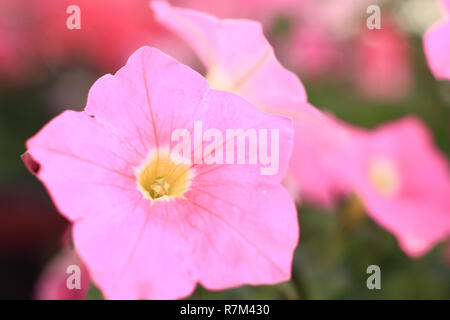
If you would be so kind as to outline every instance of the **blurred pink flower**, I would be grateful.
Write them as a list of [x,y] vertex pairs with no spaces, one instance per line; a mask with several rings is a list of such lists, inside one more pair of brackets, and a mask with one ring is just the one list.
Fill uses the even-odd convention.
[[351,144],[347,145],[340,155],[332,159],[337,171],[348,183],[361,199],[371,217],[378,223],[396,236],[402,248],[409,256],[416,257],[421,256],[435,244],[450,234],[450,179],[448,161],[433,144],[432,138],[426,127],[416,118],[408,117],[382,126],[370,133],[360,133],[354,136]]
[[[144,47],[133,54],[125,66],[115,74],[102,77],[91,87],[85,112],[66,111],[53,120],[27,142],[28,150],[40,167],[37,175],[46,186],[60,212],[74,223],[74,245],[90,271],[92,279],[108,298],[117,299],[155,298],[164,299],[185,297],[193,291],[197,282],[212,291],[245,284],[268,284],[289,280],[293,254],[299,235],[296,210],[291,197],[279,184],[286,170],[292,144],[293,129],[289,120],[262,112],[237,96],[227,92],[210,89],[206,80],[194,71],[155,49]],[[265,128],[279,130],[279,171],[277,175],[266,176],[260,174],[261,165],[223,165],[193,164],[173,160],[169,153],[173,145],[170,138],[175,128],[183,128],[192,132],[194,120],[200,120],[205,128],[230,129]]]
[[439,79],[446,79],[450,80],[450,22],[449,18],[450,10],[450,0],[442,0],[441,2],[444,13],[446,17],[441,21],[432,26],[424,35],[424,48],[428,63],[429,66],[434,76]]
[[288,172],[288,180],[294,178],[297,182],[300,194],[300,198],[316,204],[331,208],[339,197],[349,194],[350,190],[345,179],[341,179],[340,175],[335,172],[335,168],[330,162],[335,153],[339,153],[342,148],[352,141],[355,129],[350,130],[350,126],[338,120],[331,115],[317,113],[310,118],[317,121],[304,121],[305,115],[294,116],[294,126],[295,132],[293,149]]
[[33,45],[33,40],[36,35],[31,27],[33,21],[32,17],[33,5],[25,0],[0,0],[0,75],[6,78],[10,81],[22,81],[26,72],[30,69],[32,65],[36,63],[36,52]]
[[[90,284],[88,272],[76,253],[70,248],[66,247],[48,264],[40,276],[35,289],[35,299],[42,300],[85,300]],[[78,266],[80,273],[80,288],[73,288],[69,289],[67,282],[72,273],[70,269],[68,274],[68,267],[73,266],[73,265]]]
[[373,98],[383,100],[394,100],[404,98],[410,91],[412,80],[412,72],[411,63],[409,55],[409,46],[407,37],[400,30],[390,23],[387,17],[383,17],[382,29],[378,30],[372,30],[366,29],[358,35],[355,45],[355,78],[356,86],[365,94]]
[[[49,0],[0,0],[0,75],[23,80],[25,74],[31,73],[45,66],[51,67],[63,63],[73,63],[82,62],[101,70],[113,70],[123,65],[132,52],[144,45],[152,45],[163,49],[167,53],[184,62],[190,62],[191,58],[172,36],[157,24],[148,8],[148,0],[130,0],[126,1],[118,0],[80,0],[76,1],[66,0],[53,1]],[[77,5],[80,9],[80,29],[68,29],[66,23],[71,14],[66,9],[71,5]]]
[[338,71],[342,60],[342,49],[339,44],[335,41],[331,35],[322,28],[315,26],[301,26],[294,29],[287,44],[281,52],[283,61],[286,61],[289,66],[298,71],[300,75],[312,78],[318,77]]
[[307,97],[304,87],[296,75],[283,67],[276,58],[272,48],[264,36],[261,25],[255,21],[243,20],[219,19],[208,14],[188,9],[173,7],[165,2],[153,2],[152,6],[158,20],[182,38],[192,47],[206,67],[206,77],[213,88],[229,91],[238,94],[262,110],[271,113],[294,117],[295,135],[295,143],[291,160],[288,181],[290,190],[301,190],[302,196],[319,203],[330,205],[337,193],[336,186],[340,183],[334,180],[335,176],[324,166],[323,157],[327,157],[327,152],[346,140],[345,135],[339,127],[338,123],[333,121],[314,107],[307,103]]
[[359,32],[362,22],[364,22],[368,16],[365,11],[369,5],[377,5],[384,0],[341,0],[337,1],[321,0],[303,0],[297,10],[292,9],[289,13],[304,25],[310,27],[320,28],[327,31],[337,37],[341,38],[350,36],[352,33]]
[[[169,54],[178,54],[177,59],[183,54],[182,48],[176,46],[176,42],[156,24],[151,14],[148,13],[148,0],[129,0],[125,1],[119,0],[79,0],[75,2],[68,0],[57,1],[47,0],[39,0],[39,9],[37,13],[39,20],[40,35],[38,44],[42,54],[49,62],[62,60],[77,61],[85,59],[93,63],[102,70],[112,70],[124,64],[133,51],[144,45],[151,45],[170,50]],[[66,26],[66,21],[69,16],[65,9],[75,3],[80,9],[81,19],[81,29],[69,30]]]
[[331,1],[303,0],[286,12],[291,24],[289,33],[279,46],[280,57],[287,65],[295,70],[303,77],[318,78],[333,75],[333,78],[349,76],[349,56],[348,47],[354,40],[356,35],[365,29],[366,10],[369,5],[377,4],[381,0],[349,0]]

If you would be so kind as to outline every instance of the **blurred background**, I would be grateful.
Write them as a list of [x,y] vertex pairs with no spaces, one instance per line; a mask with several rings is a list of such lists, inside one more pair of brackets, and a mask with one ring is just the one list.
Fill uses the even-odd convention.
[[[0,0],[0,299],[66,298],[84,298],[86,294],[65,296],[56,290],[50,296],[42,292],[50,280],[56,287],[61,279],[52,280],[52,272],[58,272],[57,266],[78,258],[67,254],[69,224],[56,210],[44,187],[26,168],[20,158],[25,149],[25,141],[39,130],[45,123],[65,109],[83,110],[90,85],[104,73],[114,73],[134,50],[144,45],[157,47],[183,62],[200,69],[199,63],[185,44],[156,23],[146,0],[60,0]],[[223,18],[251,18],[262,22],[265,33],[283,64],[298,74],[306,88],[312,105],[329,111],[350,124],[372,128],[386,121],[413,114],[421,118],[432,131],[437,146],[448,156],[450,152],[450,82],[434,80],[426,63],[422,45],[422,36],[426,29],[442,16],[435,0],[285,0],[281,1],[259,0],[244,1],[232,0],[177,0],[170,3],[211,13]],[[198,287],[192,298],[211,299],[450,299],[450,242],[440,244],[420,259],[411,259],[401,251],[395,238],[368,218],[360,204],[353,197],[343,199],[333,208],[321,208],[305,202],[298,207],[302,238],[295,254],[292,281],[274,286],[247,286],[220,292],[210,292]],[[381,266],[382,290],[368,290],[366,286],[366,268],[373,264]],[[381,30],[368,30],[366,9],[371,3],[381,6]],[[66,25],[68,5],[77,4],[81,10],[81,29],[69,30]],[[92,285],[86,295],[92,299],[101,299],[101,295]]]

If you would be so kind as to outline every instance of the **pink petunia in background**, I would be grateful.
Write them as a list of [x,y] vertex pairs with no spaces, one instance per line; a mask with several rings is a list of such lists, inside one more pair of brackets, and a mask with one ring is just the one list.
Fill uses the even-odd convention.
[[354,0],[332,1],[323,1],[307,0],[298,5],[298,10],[292,10],[288,15],[291,24],[286,36],[277,42],[277,49],[283,62],[298,73],[304,80],[335,81],[339,83],[348,83],[357,89],[359,94],[372,100],[385,101],[394,101],[406,98],[410,92],[413,81],[412,62],[410,56],[410,44],[406,32],[402,29],[397,15],[383,13],[380,18],[380,29],[368,29],[366,25],[366,19],[370,16],[366,11],[370,5],[382,5],[386,1]]
[[342,62],[342,52],[340,47],[327,31],[314,25],[312,26],[303,25],[294,29],[288,41],[281,48],[280,52],[281,58],[285,61],[287,65],[297,71],[303,76],[311,78],[318,78],[327,74],[339,72],[340,65]]
[[30,2],[25,0],[0,0],[0,75],[12,82],[19,82],[25,80],[24,74],[37,64],[37,55],[33,41],[38,36],[31,26],[34,24],[33,13],[34,6]]
[[355,83],[361,92],[372,98],[382,100],[393,100],[404,99],[410,93],[413,78],[410,57],[408,40],[405,34],[385,15],[383,18],[383,24],[381,30],[365,30],[358,35],[355,44]]
[[[271,284],[290,279],[293,252],[297,245],[299,234],[296,210],[293,200],[279,184],[286,171],[292,145],[293,128],[289,119],[262,112],[241,98],[228,92],[211,89],[207,81],[199,74],[156,49],[143,47],[132,55],[125,66],[114,75],[107,75],[99,79],[90,90],[87,105],[83,112],[66,111],[54,119],[26,143],[29,154],[40,166],[37,175],[47,188],[55,204],[62,214],[74,223],[73,236],[75,248],[86,265],[93,281],[108,299],[169,299],[186,297],[193,292],[197,283],[211,290],[220,290],[245,284]],[[261,164],[197,164],[185,158],[181,161],[172,158],[173,144],[170,134],[181,127],[192,134],[194,121],[202,121],[204,129],[215,128],[223,132],[227,129],[274,129],[279,133],[279,172],[269,176],[260,174]],[[203,159],[209,159],[213,154],[203,153]]]
[[450,17],[449,19],[450,11],[450,0],[441,0],[440,2],[444,16],[443,20],[438,22],[428,29],[424,36],[423,42],[424,44],[424,49],[428,64],[434,76],[439,79],[450,79]]
[[[0,0],[0,75],[9,79],[24,81],[30,76],[43,71],[52,71],[61,65],[84,64],[102,72],[114,70],[123,65],[131,53],[143,45],[151,45],[163,48],[165,52],[182,61],[190,62],[191,58],[172,36],[157,24],[148,9],[148,0],[130,0],[126,1],[118,0],[81,0],[77,1],[61,0],[57,1],[45,0],[26,1],[20,0]],[[67,10],[72,5],[79,7],[80,29],[71,29],[67,28],[67,22],[74,13]]]
[[348,50],[357,36],[365,30],[366,9],[369,5],[380,4],[381,0],[352,0],[330,1],[304,0],[297,2],[296,7],[292,6],[285,14],[290,20],[290,27],[286,36],[279,46],[280,58],[291,68],[299,73],[302,77],[319,78],[331,75],[335,78],[346,78],[349,74],[351,63],[350,59],[352,51]]
[[[55,61],[75,61],[85,59],[95,65],[101,70],[113,70],[124,64],[128,56],[141,46],[150,44],[170,50],[169,54],[182,55],[181,47],[176,48],[176,42],[156,24],[152,16],[147,13],[146,9],[148,4],[148,0],[131,0],[127,1],[115,0],[82,0],[75,2],[67,0],[59,1],[39,0],[36,15],[39,19],[40,36],[38,44],[40,52],[49,64]],[[65,11],[71,4],[76,4],[80,9],[80,29],[69,30],[66,25],[69,14]]]
[[335,172],[342,175],[342,177],[360,198],[368,213],[376,222],[396,236],[402,249],[412,257],[419,257],[432,248],[436,243],[445,239],[450,233],[450,183],[449,164],[446,158],[435,146],[429,131],[421,121],[413,117],[407,117],[402,119],[385,124],[372,131],[360,132],[353,137],[352,142],[330,161],[335,167]]

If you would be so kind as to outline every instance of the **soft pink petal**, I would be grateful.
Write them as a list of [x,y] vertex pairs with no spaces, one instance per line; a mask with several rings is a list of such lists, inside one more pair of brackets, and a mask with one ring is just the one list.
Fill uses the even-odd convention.
[[[205,108],[202,114],[197,115],[202,118],[203,132],[210,128],[215,128],[221,131],[225,142],[226,130],[240,129],[247,131],[248,129],[253,130],[260,136],[260,130],[266,130],[268,137],[268,152],[270,155],[271,141],[271,131],[278,131],[279,141],[279,164],[277,172],[271,175],[271,180],[281,181],[286,172],[289,158],[291,154],[292,148],[293,129],[291,119],[266,113],[259,110],[240,97],[225,91],[210,90],[205,97],[205,104],[213,107]],[[260,181],[261,178],[265,181],[267,176],[261,175],[261,168],[269,166],[262,164],[258,160],[258,164],[247,165],[239,164],[237,167],[246,169],[240,173],[245,177],[248,177],[249,181]],[[206,166],[196,166],[195,170],[208,170],[217,165],[208,165]],[[246,151],[246,159],[248,159],[249,149],[247,145]],[[220,110],[220,120],[217,119],[218,115],[216,110]],[[219,165],[220,168],[227,168],[227,165]],[[234,154],[238,152],[236,143]]]
[[[190,214],[186,216],[186,228],[191,231],[190,245],[193,262],[193,273],[204,286],[211,289],[223,289],[243,283],[257,284],[284,281],[289,279],[293,253],[298,241],[298,226],[294,202],[285,190],[279,187],[278,183],[286,171],[291,147],[290,143],[293,132],[288,124],[289,120],[262,113],[255,114],[255,108],[237,97],[226,92],[211,90],[207,101],[223,110],[218,128],[222,130],[229,128],[257,129],[268,128],[279,130],[280,148],[279,156],[281,161],[279,172],[269,180],[259,172],[260,165],[239,165],[215,166],[201,165],[196,168],[197,175],[193,182],[192,190],[186,194]],[[175,210],[182,210],[181,204],[174,204]],[[208,113],[207,118],[212,119],[213,115]]]
[[450,15],[450,0],[442,0],[438,3],[441,4],[444,19],[438,22],[429,28],[423,37],[424,49],[428,64],[434,76],[439,79],[450,79],[450,61],[448,52],[450,51],[450,23],[449,19]]
[[183,224],[183,215],[174,210],[168,210],[165,203],[157,203],[151,208],[147,200],[141,198],[134,201],[129,208],[122,208],[121,212],[105,214],[80,221],[74,226],[74,241],[81,256],[90,268],[90,272],[94,281],[108,299],[172,299],[186,297],[195,289],[195,279],[190,273],[189,269],[190,265],[186,255],[186,240],[187,234],[182,234],[179,226]]
[[[106,75],[96,81],[90,91],[86,108],[87,113],[96,115],[113,127],[117,134],[129,142],[131,146],[145,158],[149,150],[156,145],[162,146],[170,144],[171,130],[185,127],[187,119],[195,120],[195,115],[201,111],[202,101],[206,92],[209,88],[207,81],[197,73],[156,49],[148,47],[142,47],[131,56],[125,66],[114,75]],[[173,94],[166,94],[169,87]],[[183,103],[183,109],[179,106]]]
[[450,14],[450,0],[442,0],[440,1],[444,4],[443,5],[447,11],[448,14]]
[[310,107],[308,112],[298,113],[294,119],[294,127],[295,131],[293,151],[289,166],[289,174],[295,179],[292,179],[300,190],[300,195],[304,200],[329,207],[333,205],[338,197],[348,193],[349,189],[346,183],[335,172],[334,165],[330,165],[330,159],[332,155],[345,146],[351,141],[352,135],[343,124],[330,116],[319,112],[314,108]]
[[429,29],[424,36],[424,47],[429,67],[436,78],[441,79],[450,79],[450,60],[449,56],[450,48],[450,22],[447,20],[436,24]]
[[[243,284],[271,284],[290,279],[292,259],[294,250],[297,245],[299,231],[294,203],[287,192],[277,186],[248,184],[241,177],[244,170],[233,170],[225,170],[228,181],[223,181],[224,177],[220,175],[200,179],[197,183],[200,187],[191,192],[188,197],[190,209],[198,214],[190,214],[186,219],[187,224],[186,228],[191,229],[190,248],[189,254],[193,262],[193,273],[199,280],[202,285],[209,289],[220,290]],[[226,184],[235,182],[235,188],[227,188]],[[215,181],[223,182],[216,185]]]
[[27,141],[27,147],[34,160],[41,165],[37,176],[45,184],[60,212],[72,221],[87,216],[100,214],[103,212],[116,212],[126,209],[129,201],[133,199],[136,184],[133,167],[139,165],[138,155],[132,150],[126,142],[111,131],[108,126],[82,112],[66,111],[46,125],[43,130]]

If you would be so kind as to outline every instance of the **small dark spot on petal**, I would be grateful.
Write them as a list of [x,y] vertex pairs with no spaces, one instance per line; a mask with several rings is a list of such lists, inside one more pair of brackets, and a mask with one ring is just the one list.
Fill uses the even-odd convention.
[[22,160],[24,163],[26,167],[31,173],[37,175],[40,169],[40,164],[32,158],[31,154],[27,151],[21,155]]

